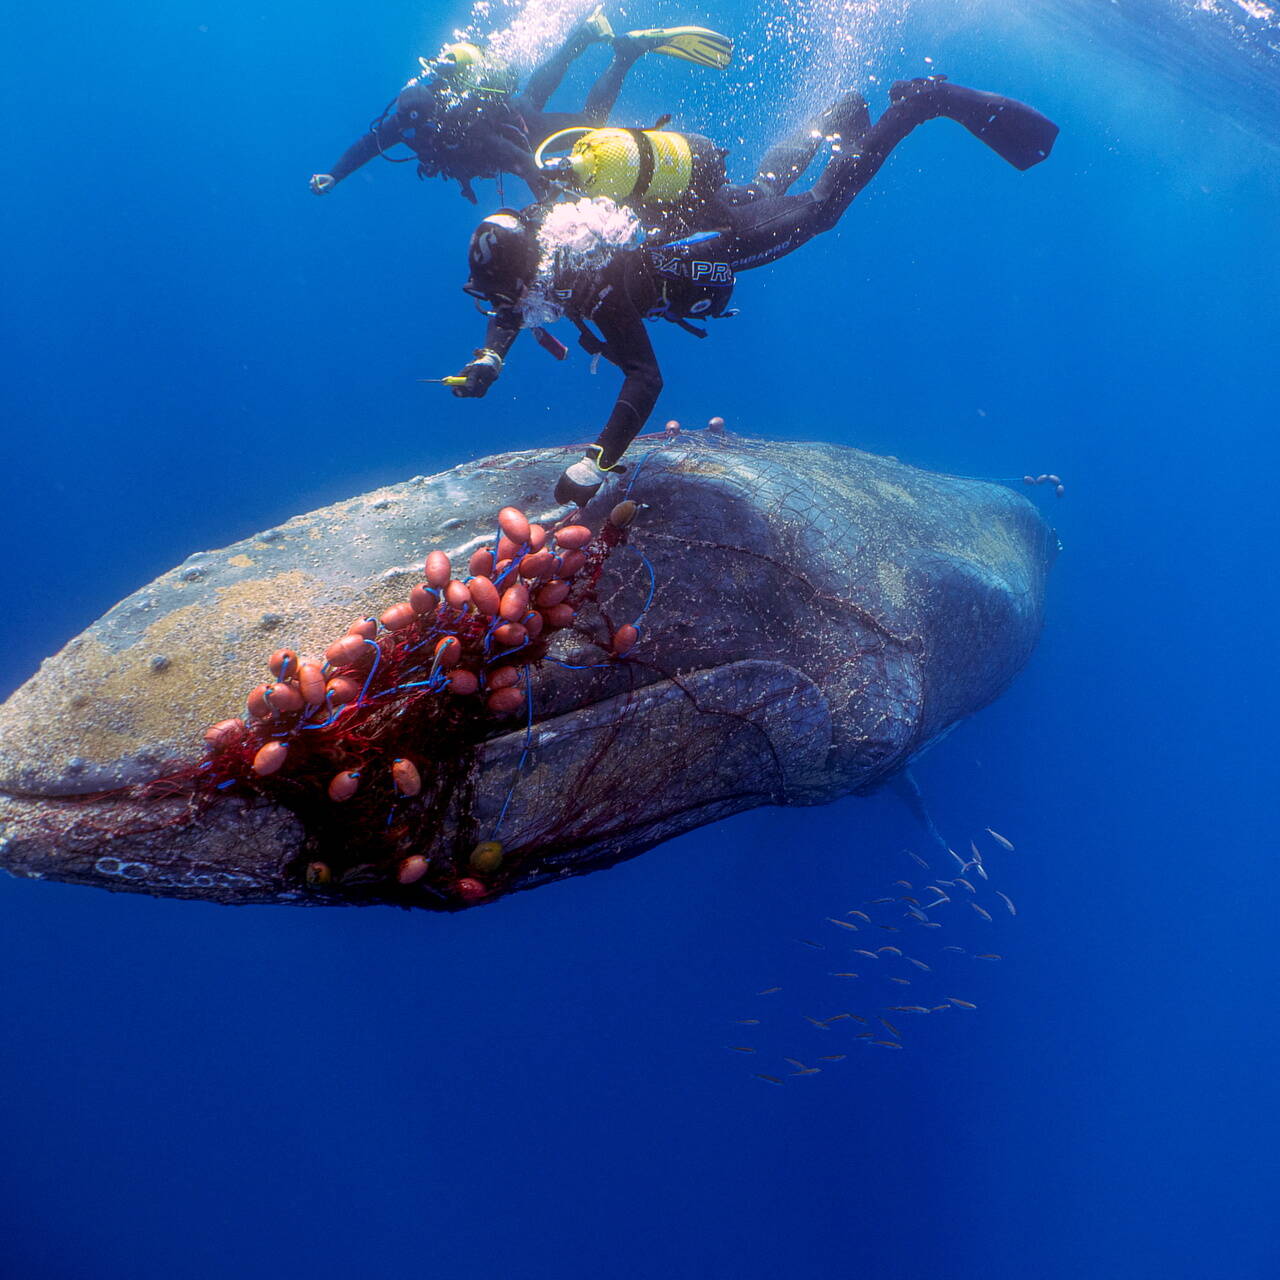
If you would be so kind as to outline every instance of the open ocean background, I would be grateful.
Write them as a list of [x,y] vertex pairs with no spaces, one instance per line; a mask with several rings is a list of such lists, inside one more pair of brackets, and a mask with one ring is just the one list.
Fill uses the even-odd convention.
[[[618,868],[450,918],[395,911],[238,910],[4,879],[0,884],[0,1279],[26,1280],[774,1278],[1206,1280],[1280,1275],[1275,725],[1277,316],[1280,293],[1280,34],[1270,9],[1223,0],[791,3],[766,21],[752,4],[669,2],[612,12],[618,28],[698,20],[738,34],[743,62],[724,77],[653,57],[631,78],[616,120],[645,124],[661,113],[732,143],[741,178],[778,124],[855,82],[881,111],[891,79],[933,71],[1030,101],[1063,126],[1050,161],[1019,175],[953,124],[929,124],[908,139],[834,233],[740,283],[741,315],[698,344],[670,325],[654,334],[668,382],[657,416],[699,426],[716,413],[741,433],[843,442],[966,476],[1063,475],[1066,499],[1035,490],[1063,540],[1041,649],[1006,697],[953,732],[916,769],[935,820],[957,848],[992,826],[1018,845],[988,862],[1020,914],[958,923],[945,938],[1005,959],[953,968],[936,990],[979,1006],[899,1023],[906,1049],[889,1053],[803,1021],[838,1009],[824,954],[799,942],[903,875],[927,839],[892,796],[749,814],[676,840]],[[306,190],[467,12],[441,3],[93,4],[55,6],[7,4],[0,215],[3,694],[117,600],[185,557],[358,492],[489,452],[594,437],[617,386],[578,355],[558,369],[529,343],[485,401],[459,401],[414,379],[454,372],[478,340],[480,322],[459,290],[474,211],[449,187],[376,162],[320,201]],[[845,1050],[849,1058],[799,1079],[781,1061]],[[757,1060],[733,1053],[745,1016],[765,1018]]]

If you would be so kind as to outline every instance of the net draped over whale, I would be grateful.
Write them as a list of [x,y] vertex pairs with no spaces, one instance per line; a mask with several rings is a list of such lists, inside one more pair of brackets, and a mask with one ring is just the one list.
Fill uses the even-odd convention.
[[[588,540],[526,574],[519,557],[553,557],[554,535],[537,548],[496,541],[497,511],[513,506],[550,528],[556,513],[549,495],[567,454],[558,449],[498,455],[305,514],[225,550],[199,554],[124,601],[67,646],[0,708],[0,864],[16,874],[226,902],[395,903],[452,910],[629,858],[673,836],[761,804],[814,805],[877,786],[958,721],[997,697],[1029,657],[1041,627],[1045,580],[1057,543],[1025,498],[1000,485],[932,473],[844,447],[691,434],[633,444],[624,475],[573,520]],[[278,715],[244,698],[256,684],[275,687],[266,656],[275,648],[317,665],[359,618],[381,618],[362,641],[377,653],[349,670],[331,660],[324,676],[366,685],[341,703]],[[502,615],[466,602],[451,611],[443,596],[469,579],[499,580]],[[206,726],[234,719],[249,727],[233,749],[205,744]],[[450,581],[424,582],[424,557],[448,558]],[[254,768],[259,752],[275,741],[279,768]],[[635,505],[621,523],[608,517],[622,500]],[[450,670],[476,677],[450,689]]]

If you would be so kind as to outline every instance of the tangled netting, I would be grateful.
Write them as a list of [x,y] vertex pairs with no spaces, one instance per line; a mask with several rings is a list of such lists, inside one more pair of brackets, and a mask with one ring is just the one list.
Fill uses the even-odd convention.
[[[379,616],[360,619],[326,649],[323,662],[302,660],[290,649],[277,650],[268,661],[275,681],[256,687],[247,699],[247,717],[222,721],[205,731],[211,754],[194,776],[201,794],[261,797],[293,811],[307,835],[287,873],[317,891],[340,890],[344,898],[386,895],[390,883],[418,902],[426,895],[448,906],[474,902],[498,892],[517,866],[496,839],[480,840],[473,805],[476,751],[494,733],[494,723],[520,715],[532,726],[531,665],[545,658],[548,641],[592,603],[606,559],[624,541],[636,504],[618,503],[597,535],[580,523],[564,523],[549,533],[514,507],[503,508],[493,546],[473,553],[466,574],[455,577],[447,554],[434,550],[425,561],[426,581]],[[618,660],[635,645],[639,632],[635,622],[609,628],[599,655],[604,664]]]

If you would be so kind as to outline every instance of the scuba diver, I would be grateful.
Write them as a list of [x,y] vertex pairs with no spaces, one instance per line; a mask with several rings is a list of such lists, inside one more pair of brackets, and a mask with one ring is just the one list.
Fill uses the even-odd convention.
[[[594,133],[630,137],[632,166],[620,164],[618,148],[597,147],[590,132],[575,144],[575,155],[547,166],[561,178],[570,170],[585,197],[492,214],[475,229],[469,247],[470,277],[463,290],[488,306],[486,341],[457,376],[441,380],[460,397],[481,397],[493,385],[521,328],[530,327],[542,346],[560,347],[541,327],[563,315],[579,329],[581,347],[617,366],[625,379],[604,429],[582,459],[566,469],[555,488],[556,502],[582,505],[592,498],[648,418],[662,389],[662,377],[644,322],[664,318],[703,338],[698,321],[733,315],[727,306],[738,272],[775,261],[834,225],[896,147],[917,125],[936,118],[954,119],[1014,167],[1024,171],[1048,157],[1059,127],[1021,102],[931,77],[892,84],[889,106],[873,125],[862,96],[851,92],[828,108],[814,123],[770,148],[747,186],[725,185],[723,151],[698,136],[609,129]],[[811,188],[793,195],[788,190],[808,167],[825,137],[832,155]],[[655,186],[664,173],[669,176],[654,209]]]
[[[510,173],[522,178],[539,199],[552,191],[533,159],[533,144],[567,126],[605,123],[629,71],[641,55],[651,52],[722,70],[732,61],[733,40],[708,29],[691,26],[633,31],[617,36],[599,6],[581,22],[561,48],[532,73],[523,91],[517,94],[516,73],[499,58],[478,44],[465,42],[446,46],[435,59],[420,58],[421,74],[410,80],[363,136],[343,153],[330,172],[312,175],[309,184],[314,193],[321,196],[378,154],[401,163],[416,159],[419,178],[439,176],[457,181],[465,198],[476,203],[471,181]],[[612,62],[589,91],[581,114],[546,112],[545,106],[573,62],[597,42],[612,45]],[[388,154],[398,142],[407,145],[413,154],[400,158]]]

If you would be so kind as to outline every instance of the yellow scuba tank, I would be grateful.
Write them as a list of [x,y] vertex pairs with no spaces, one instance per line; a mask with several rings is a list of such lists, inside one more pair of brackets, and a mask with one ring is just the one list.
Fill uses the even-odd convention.
[[[707,197],[725,182],[724,151],[704,136],[670,131],[583,126],[562,130],[541,142],[533,157],[543,171],[591,197],[606,196],[620,203],[668,205]],[[576,139],[567,156],[543,159],[547,152],[576,134]]]
[[514,92],[517,82],[517,76],[506,63],[481,46],[471,42],[459,42],[445,46],[433,60],[419,59],[424,71],[431,71],[450,82],[460,92],[470,91],[483,94],[508,95]]

